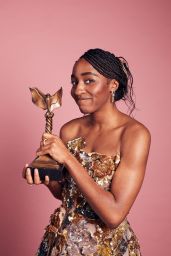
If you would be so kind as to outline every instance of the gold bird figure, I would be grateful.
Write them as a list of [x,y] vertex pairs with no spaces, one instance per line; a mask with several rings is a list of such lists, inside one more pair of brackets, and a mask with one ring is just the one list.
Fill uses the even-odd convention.
[[62,104],[62,86],[54,95],[46,94],[42,93],[38,88],[34,87],[33,88],[29,88],[31,92],[32,96],[32,102],[37,106],[45,110],[48,110],[48,112],[52,112],[55,109],[61,106]]

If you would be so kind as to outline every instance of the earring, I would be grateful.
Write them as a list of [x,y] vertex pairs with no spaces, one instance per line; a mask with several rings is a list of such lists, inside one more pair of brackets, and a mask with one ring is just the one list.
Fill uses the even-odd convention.
[[115,101],[115,91],[112,91],[111,94],[111,102],[114,103]]

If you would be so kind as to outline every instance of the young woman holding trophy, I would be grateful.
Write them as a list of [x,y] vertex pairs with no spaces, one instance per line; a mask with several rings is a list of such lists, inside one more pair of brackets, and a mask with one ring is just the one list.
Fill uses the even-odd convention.
[[141,256],[140,249],[138,240],[127,219],[128,214],[138,194],[143,182],[150,144],[150,134],[147,128],[142,124],[131,117],[119,111],[116,106],[115,102],[122,99],[130,105],[130,114],[135,107],[133,99],[132,77],[126,60],[102,49],[90,49],[81,56],[76,62],[73,68],[71,79],[72,86],[71,94],[80,110],[84,115],[67,123],[61,128],[60,137],[49,133],[44,133],[40,147],[37,152],[38,156],[50,155],[52,159],[65,167],[65,174],[61,180],[51,180],[47,174],[45,180],[41,181],[38,170],[34,169],[34,175],[31,175],[31,169],[26,166],[25,171],[26,179],[29,184],[45,184],[56,198],[62,200],[62,205],[54,211],[50,218],[50,222],[46,229],[40,245],[36,254],[37,256],[78,255],[107,256],[111,255],[118,256]]

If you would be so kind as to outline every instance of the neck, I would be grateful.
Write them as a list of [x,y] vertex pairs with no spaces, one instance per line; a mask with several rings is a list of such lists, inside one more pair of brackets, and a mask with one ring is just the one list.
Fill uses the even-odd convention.
[[89,115],[90,119],[89,119],[91,124],[93,127],[98,129],[99,130],[107,129],[114,126],[115,124],[116,126],[118,122],[118,118],[121,114],[121,113],[117,108],[115,104],[113,104],[111,105],[106,107],[96,112],[92,113]]

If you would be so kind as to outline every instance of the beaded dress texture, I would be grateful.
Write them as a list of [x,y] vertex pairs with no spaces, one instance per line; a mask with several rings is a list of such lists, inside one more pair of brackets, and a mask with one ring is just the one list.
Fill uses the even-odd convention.
[[[126,218],[117,228],[112,229],[107,227],[94,211],[90,207],[85,198],[79,190],[72,177],[67,172],[63,183],[62,194],[62,205],[54,211],[50,218],[50,223],[45,229],[45,233],[35,256],[83,256],[141,256],[139,243],[129,223]],[[70,151],[87,171],[97,184],[107,191],[110,189],[112,178],[120,162],[120,156],[118,153],[114,156],[109,156],[95,152],[87,153],[83,150],[86,141],[82,138],[77,138],[68,142],[67,146]]]

